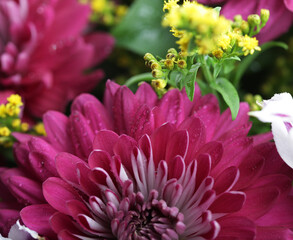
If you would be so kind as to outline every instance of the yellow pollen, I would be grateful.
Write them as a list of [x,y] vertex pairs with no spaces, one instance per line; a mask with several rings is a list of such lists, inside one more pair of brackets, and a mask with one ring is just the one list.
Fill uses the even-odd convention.
[[1,127],[0,130],[0,136],[2,136],[6,137],[10,136],[11,132],[7,127]]

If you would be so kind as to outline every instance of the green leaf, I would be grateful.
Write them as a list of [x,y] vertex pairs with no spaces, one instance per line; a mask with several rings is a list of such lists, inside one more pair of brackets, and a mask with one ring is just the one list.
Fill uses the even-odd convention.
[[194,97],[195,85],[196,77],[199,67],[200,69],[201,63],[196,63],[196,64],[192,66],[189,72],[186,76],[184,80],[185,84],[186,92],[188,97],[192,102]]
[[230,81],[225,78],[217,78],[215,82],[211,83],[210,86],[221,94],[223,98],[229,107],[231,111],[233,121],[236,118],[239,110],[239,105],[240,103],[238,94],[235,88]]
[[178,88],[181,90],[183,86],[182,80],[184,76],[184,75],[181,71],[173,70],[175,71],[171,71],[169,78],[170,78],[171,83],[175,83],[175,84],[177,87]]
[[243,75],[254,60],[263,52],[273,47],[280,47],[286,50],[288,49],[288,45],[282,42],[281,42],[271,41],[273,42],[268,42],[262,45],[261,47],[261,51],[257,51],[252,55],[246,56],[241,62],[238,66],[235,72],[235,75],[233,81],[234,86],[238,87],[240,81]]
[[175,39],[172,35],[168,28],[163,28],[161,23],[163,14],[163,0],[136,0],[131,6],[127,14],[119,24],[111,32],[115,38],[117,46],[123,47],[134,52],[142,55],[148,52],[152,53],[154,55],[160,55],[162,56],[166,54],[167,49],[175,46]]

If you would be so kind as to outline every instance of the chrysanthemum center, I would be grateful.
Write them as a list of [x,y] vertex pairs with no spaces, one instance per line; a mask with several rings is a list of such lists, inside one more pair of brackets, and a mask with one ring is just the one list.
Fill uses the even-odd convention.
[[149,195],[148,199],[145,199],[141,192],[134,193],[129,197],[125,200],[129,203],[129,208],[124,213],[122,217],[119,213],[118,215],[119,217],[115,219],[115,221],[119,220],[118,233],[118,239],[161,239],[162,235],[168,236],[172,239],[179,239],[179,235],[184,232],[185,228],[185,224],[183,222],[184,218],[183,214],[179,212],[178,208],[174,207],[169,207],[164,200],[158,200],[158,193],[156,190],[152,190]]

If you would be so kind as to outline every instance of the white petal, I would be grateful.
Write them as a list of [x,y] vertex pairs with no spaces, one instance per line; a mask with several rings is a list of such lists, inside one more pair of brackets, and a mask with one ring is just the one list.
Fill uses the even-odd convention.
[[288,131],[283,121],[279,120],[272,122],[272,131],[276,145],[279,154],[287,165],[293,168],[293,128],[292,128]]
[[24,240],[33,238],[36,239],[41,239],[37,233],[37,232],[34,231],[20,224],[18,220],[11,228],[8,235],[8,238],[3,238],[0,233],[0,240]]
[[281,119],[288,122],[293,121],[293,101],[292,96],[288,93],[283,93],[279,94],[275,94],[272,98],[268,100],[264,100],[261,104],[263,108],[262,109],[261,111],[255,111],[249,112],[249,115],[252,116],[257,117],[260,121],[265,122],[272,122],[278,119]]

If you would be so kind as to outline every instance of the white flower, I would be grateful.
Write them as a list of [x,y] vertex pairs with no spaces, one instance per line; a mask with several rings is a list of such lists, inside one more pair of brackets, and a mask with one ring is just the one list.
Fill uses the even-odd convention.
[[269,100],[264,100],[262,103],[258,103],[262,106],[262,110],[250,112],[249,115],[252,116],[257,117],[260,121],[265,122],[272,122],[272,131],[278,152],[287,165],[293,168],[293,101],[292,96],[288,93],[282,93],[280,94],[276,94]]
[[0,240],[18,240],[35,239],[42,239],[35,231],[31,230],[28,228],[20,224],[18,220],[11,228],[8,235],[8,238],[4,238],[0,233]]

